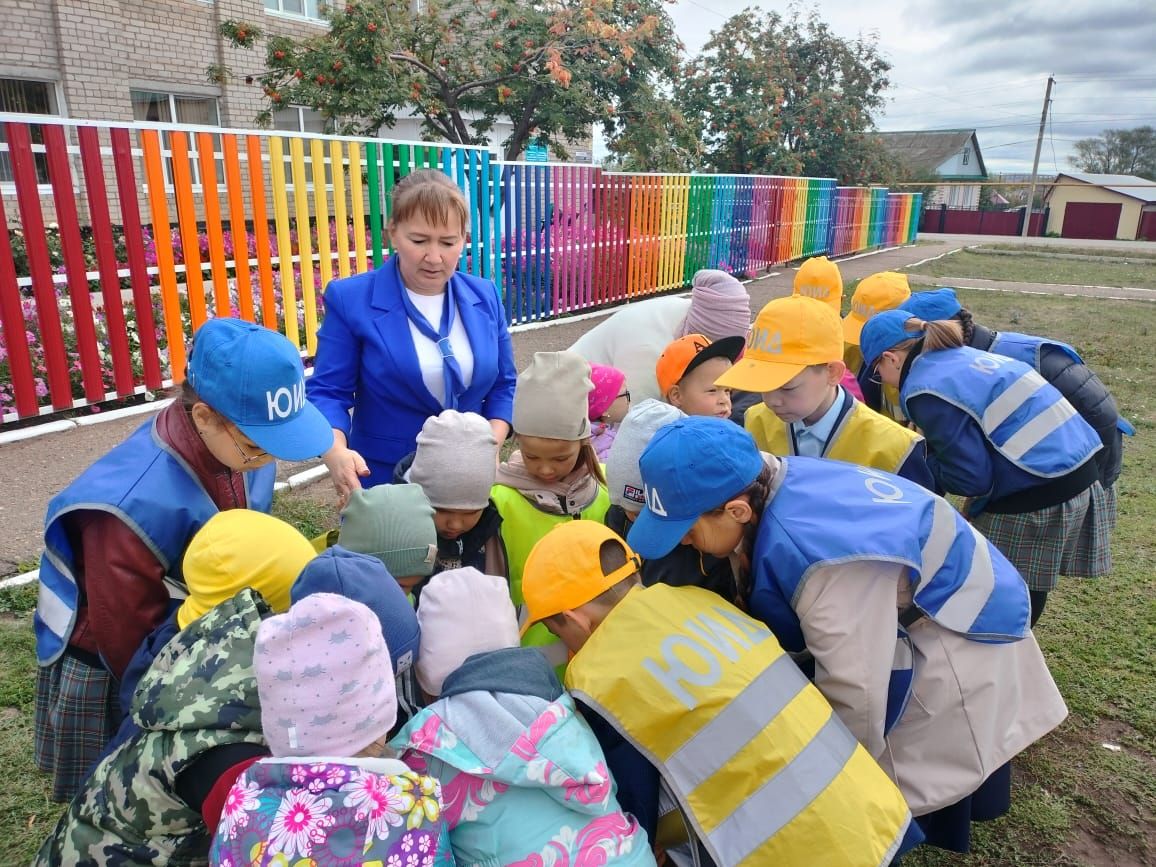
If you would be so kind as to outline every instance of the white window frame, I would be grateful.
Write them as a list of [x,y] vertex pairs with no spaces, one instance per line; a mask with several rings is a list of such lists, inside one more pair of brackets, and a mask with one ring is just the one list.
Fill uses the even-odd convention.
[[[17,112],[9,112],[27,118],[29,122],[35,123],[36,118],[45,117],[64,118],[68,117],[63,92],[60,81],[39,77],[35,75],[6,75],[0,75],[2,79],[37,83],[47,85],[50,101],[51,114],[24,114]],[[15,181],[1,181],[0,190],[6,195],[14,195],[16,190]],[[53,189],[51,183],[37,183],[38,191],[43,194],[51,193]],[[44,154],[43,145],[33,144],[34,154]],[[6,143],[3,152],[6,157],[8,153]]]
[[[142,87],[130,87],[130,106],[133,93],[145,93],[167,97],[171,121],[164,122],[176,126],[201,126],[196,124],[184,124],[177,120],[177,98],[211,100],[216,114],[216,121],[211,126],[220,127],[220,100],[217,96],[202,94],[180,92]],[[203,191],[200,173],[198,142],[195,136],[189,138],[189,161],[193,192]],[[162,166],[164,174],[166,192],[172,192],[174,188],[171,163],[172,155],[168,140],[167,133],[162,133]],[[219,192],[225,190],[223,161],[218,158],[218,181],[217,188]],[[214,154],[218,145],[214,144]]]
[[[327,20],[321,15],[321,7],[327,0],[301,0],[306,11],[302,13],[284,9],[285,0],[262,0],[265,14],[318,24],[327,25]],[[271,8],[269,2],[275,3],[276,8]]]

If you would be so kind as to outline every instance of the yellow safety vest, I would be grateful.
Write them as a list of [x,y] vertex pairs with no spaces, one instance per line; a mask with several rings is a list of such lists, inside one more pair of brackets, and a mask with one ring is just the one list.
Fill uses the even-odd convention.
[[[825,446],[822,457],[896,473],[911,454],[924,441],[921,436],[857,401],[853,401],[851,406],[833,430]],[[797,454],[787,424],[778,419],[766,405],[761,403],[749,408],[745,416],[745,427],[752,435],[761,450],[779,456],[792,456]]]
[[[554,527],[575,518],[545,512],[539,509],[517,490],[508,486],[498,484],[491,489],[491,498],[502,517],[501,536],[506,548],[508,562],[511,598],[516,606],[523,605],[522,581],[525,564],[534,545]],[[565,649],[544,625],[538,624],[527,631],[522,643],[525,646],[556,646],[546,653],[548,659],[557,666],[566,662]],[[610,504],[605,485],[600,485],[596,500],[579,514],[580,519],[602,522]]]
[[659,585],[630,592],[612,611],[569,665],[564,682],[576,697],[600,715],[655,764],[699,839],[718,865],[807,865],[811,867],[871,867],[888,863],[896,853],[912,817],[900,791],[834,713],[829,704],[782,649],[766,626],[707,590]]

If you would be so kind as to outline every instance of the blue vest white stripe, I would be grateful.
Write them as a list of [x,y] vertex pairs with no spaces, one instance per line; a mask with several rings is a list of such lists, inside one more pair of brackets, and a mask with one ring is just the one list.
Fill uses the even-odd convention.
[[[908,567],[915,607],[941,626],[978,642],[1003,643],[1020,640],[1028,634],[1030,607],[1025,583],[1015,567],[946,501],[916,484],[888,473],[834,460],[786,457],[767,508],[760,522],[752,559],[751,613],[766,622],[788,651],[801,651],[805,643],[795,606],[805,582],[816,569],[848,562],[865,561],[897,563]],[[911,646],[905,629],[899,627],[885,726],[888,731],[901,717],[909,696],[913,678]],[[838,493],[839,510],[831,510],[833,491]]]
[[[988,351],[992,353],[1015,359],[1031,366],[1038,372],[1042,372],[1041,363],[1043,348],[1051,348],[1061,351],[1077,363],[1084,364],[1083,359],[1073,347],[1061,341],[1014,332],[1001,332],[996,335]],[[1132,437],[1135,433],[1135,429],[1122,415],[1117,418],[1117,429],[1124,434]]]
[[[63,519],[69,513],[83,510],[108,512],[117,516],[148,546],[177,587],[184,587],[180,561],[191,538],[218,510],[190,467],[156,434],[154,418],[140,427],[129,438],[101,458],[50,502],[46,517],[44,537],[45,549],[40,561],[38,605],[34,617],[37,656],[40,665],[50,665],[64,652],[75,624],[79,594],[75,573],[75,556]],[[248,508],[269,512],[277,469],[271,464],[243,474]]]
[[907,402],[917,395],[930,394],[948,402],[971,416],[979,425],[987,439],[1002,456],[1024,471],[1041,478],[1057,478],[1068,474],[1088,461],[1103,446],[1099,436],[1062,395],[1028,364],[1006,357],[965,347],[923,353],[914,360],[901,391],[901,401],[907,416],[912,417]]

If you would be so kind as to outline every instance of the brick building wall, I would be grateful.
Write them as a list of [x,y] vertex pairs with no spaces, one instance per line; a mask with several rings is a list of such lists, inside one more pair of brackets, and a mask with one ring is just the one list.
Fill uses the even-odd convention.
[[[58,81],[68,116],[110,120],[133,120],[130,90],[147,90],[218,98],[220,119],[223,126],[249,127],[264,101],[259,83],[245,84],[244,77],[260,75],[264,48],[240,49],[227,44],[218,34],[219,23],[231,19],[251,22],[267,33],[301,36],[319,32],[324,25],[268,13],[260,0],[0,0],[0,72],[0,76]],[[208,66],[222,63],[233,71],[234,78],[220,85],[206,79]]]

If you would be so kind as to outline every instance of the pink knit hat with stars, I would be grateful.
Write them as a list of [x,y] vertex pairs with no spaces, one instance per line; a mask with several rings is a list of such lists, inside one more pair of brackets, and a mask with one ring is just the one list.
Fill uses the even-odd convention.
[[609,366],[591,363],[591,379],[594,385],[593,390],[588,393],[588,418],[592,421],[596,421],[605,414],[621,393],[622,387],[625,381],[625,374],[619,369]]
[[365,604],[330,593],[314,593],[293,604],[287,613],[267,618],[259,625],[255,642],[254,665],[260,703],[263,734],[274,756],[310,756],[351,757],[388,733],[397,717],[396,687],[390,657],[377,616]]

